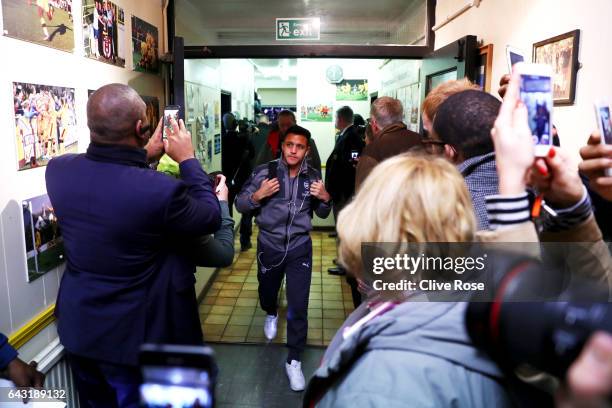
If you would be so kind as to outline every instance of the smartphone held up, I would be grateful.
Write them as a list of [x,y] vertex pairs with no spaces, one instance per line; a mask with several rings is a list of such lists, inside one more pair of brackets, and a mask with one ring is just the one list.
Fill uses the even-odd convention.
[[507,59],[508,69],[511,74],[512,70],[512,67],[517,63],[522,62],[525,60],[523,51],[515,47],[508,45],[507,44],[506,51],[506,55]]
[[535,156],[545,156],[552,145],[552,114],[553,106],[552,83],[552,70],[550,66],[541,64],[529,64],[520,62],[515,65],[514,69],[520,74],[520,98],[528,110],[528,122],[534,144]]
[[[596,119],[600,135],[601,135],[601,143],[603,144],[612,145],[612,114],[609,103],[605,101],[599,101],[595,103],[595,109]],[[612,178],[612,168],[605,169],[605,175]]]
[[164,110],[163,126],[162,137],[163,139],[167,139],[168,134],[171,130],[171,121],[172,117],[178,123],[178,117],[180,109],[179,105],[167,105]]
[[143,380],[140,388],[141,400],[141,406],[145,408],[214,408],[214,392],[216,369],[212,350],[208,347],[198,346],[168,345],[143,345],[140,352],[139,359]]

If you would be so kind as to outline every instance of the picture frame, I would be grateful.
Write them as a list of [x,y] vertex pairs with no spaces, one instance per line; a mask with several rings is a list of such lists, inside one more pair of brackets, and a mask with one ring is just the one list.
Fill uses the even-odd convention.
[[478,60],[475,69],[476,71],[474,76],[476,84],[480,86],[482,90],[486,92],[490,92],[491,90],[492,67],[493,63],[493,52],[494,48],[493,44],[482,45],[479,49]]
[[579,46],[580,30],[577,29],[533,44],[532,55],[532,62],[546,64],[551,66],[553,70],[553,100],[554,106],[573,105],[575,100],[577,72],[580,67],[578,59],[579,51]]

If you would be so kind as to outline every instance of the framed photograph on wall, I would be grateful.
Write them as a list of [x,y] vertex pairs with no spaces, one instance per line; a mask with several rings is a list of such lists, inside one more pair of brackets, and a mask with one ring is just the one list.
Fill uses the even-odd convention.
[[367,101],[368,97],[368,83],[367,79],[360,79],[358,80],[344,80],[336,84],[336,101]]
[[59,265],[64,262],[64,246],[60,228],[48,195],[44,194],[39,196],[27,199],[22,202],[24,229],[24,236],[26,249],[28,272],[27,281],[30,282],[38,278]]
[[121,67],[125,67],[125,14],[123,9],[110,1],[94,0],[83,0],[83,35],[85,56],[100,61]]
[[300,120],[303,122],[333,122],[333,114],[332,103],[312,103],[314,104],[303,105],[300,109]]
[[479,48],[478,60],[475,68],[476,72],[474,73],[475,83],[480,86],[480,88],[486,92],[490,92],[491,84],[492,71],[493,53],[493,44],[489,44],[483,46]]
[[148,123],[151,127],[151,130],[154,131],[155,130],[160,119],[159,108],[159,99],[156,97],[140,95],[146,105],[146,114]]
[[67,153],[76,153],[78,149],[78,138],[75,105],[75,89],[71,88],[18,82],[13,82],[13,91],[15,130],[14,136],[16,141],[17,158],[18,170],[24,170],[46,165],[51,158]]
[[132,35],[133,69],[135,71],[159,74],[158,47],[159,41],[158,28],[135,16],[132,16]]
[[553,71],[553,101],[555,106],[562,105],[573,105],[575,97],[577,70],[579,69],[578,55],[580,30],[574,30],[567,33],[556,36],[533,44],[533,52],[532,59],[534,63],[540,63],[550,65]]
[[10,37],[69,52],[74,51],[74,28],[72,10],[72,0],[48,0],[44,1],[2,0],[2,10],[4,35]]
[[216,155],[221,153],[221,135],[219,134],[215,134],[214,137],[214,154]]

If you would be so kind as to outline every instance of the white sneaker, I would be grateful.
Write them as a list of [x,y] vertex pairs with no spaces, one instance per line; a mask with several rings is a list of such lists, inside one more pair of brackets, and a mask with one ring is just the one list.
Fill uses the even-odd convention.
[[305,387],[305,379],[301,369],[301,362],[292,359],[291,364],[285,363],[286,371],[290,384],[290,388],[294,391],[303,391]]
[[276,316],[271,315],[267,315],[265,319],[264,326],[264,331],[265,337],[269,340],[271,340],[275,338],[277,333],[277,329],[278,315]]

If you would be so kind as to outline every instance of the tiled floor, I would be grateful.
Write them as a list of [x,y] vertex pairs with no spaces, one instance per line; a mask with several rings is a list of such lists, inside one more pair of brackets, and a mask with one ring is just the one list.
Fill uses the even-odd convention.
[[[252,238],[253,248],[245,252],[240,252],[238,243],[236,242],[237,254],[233,265],[220,270],[200,306],[200,315],[205,340],[209,342],[252,343],[267,343],[263,331],[264,311],[259,308],[256,254],[255,246],[257,230],[255,227]],[[350,288],[344,277],[330,276],[326,270],[334,266],[333,261],[336,256],[336,239],[328,237],[328,232],[311,232],[313,247],[313,269],[309,300],[308,319],[309,323],[307,345],[328,345],[333,336],[344,320],[353,310]],[[278,333],[275,343],[286,343],[286,300],[284,287],[280,294],[280,303]]]
[[[298,408],[302,406],[303,392],[295,392],[290,390],[284,366],[286,358],[286,351],[284,347],[278,344],[236,344],[218,343],[212,345],[219,370],[216,388],[217,408],[249,407],[284,408]],[[323,355],[324,350],[319,347],[306,347],[301,357],[303,372],[307,381],[316,369]]]

